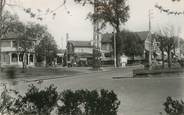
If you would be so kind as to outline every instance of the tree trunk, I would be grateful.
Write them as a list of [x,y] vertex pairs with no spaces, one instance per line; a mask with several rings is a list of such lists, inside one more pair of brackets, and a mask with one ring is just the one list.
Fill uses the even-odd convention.
[[168,53],[167,51],[168,57],[168,61],[167,59],[168,63],[168,68],[171,68],[171,51],[169,47],[168,49]]
[[161,53],[162,55],[161,59],[162,57],[162,68],[164,68],[164,62],[165,64],[164,55],[164,51],[162,49]]
[[132,62],[133,65],[135,62],[135,56],[133,54],[132,59],[133,64]]
[[120,65],[120,54],[121,54],[120,50],[120,46],[117,44],[120,43],[120,36],[119,38],[120,30],[119,25],[118,23],[115,29],[116,29],[116,39],[115,37],[116,41],[116,56],[117,54],[116,59],[117,61],[116,62],[118,68]]
[[25,53],[23,51],[22,63],[22,72],[24,73],[26,68],[26,64],[25,60],[26,58],[25,57]]

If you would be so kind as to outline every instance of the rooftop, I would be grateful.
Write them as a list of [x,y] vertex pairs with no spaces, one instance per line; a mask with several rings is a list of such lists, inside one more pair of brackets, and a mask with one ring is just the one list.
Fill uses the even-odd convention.
[[139,32],[133,32],[136,34],[141,38],[141,40],[145,41],[148,36],[149,31],[143,31]]
[[92,47],[91,42],[92,41],[75,41],[71,40],[67,42],[70,43],[75,47]]
[[6,40],[17,39],[20,35],[20,34],[12,32],[11,32],[7,33],[7,34],[3,36],[1,40]]

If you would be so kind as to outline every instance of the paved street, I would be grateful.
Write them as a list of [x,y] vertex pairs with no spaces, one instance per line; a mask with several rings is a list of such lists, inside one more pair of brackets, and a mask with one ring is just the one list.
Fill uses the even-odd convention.
[[[131,69],[119,69],[115,70],[100,72],[96,72],[67,77],[63,78],[52,79],[46,80],[40,85],[36,84],[39,86],[37,87],[42,87],[42,88],[51,84],[58,86],[58,90],[69,89],[102,89],[102,88],[106,89],[113,90],[118,94],[118,98],[121,100],[121,104],[119,110],[118,115],[159,115],[159,112],[163,112],[165,114],[163,111],[163,107],[162,105],[165,100],[167,96],[171,96],[180,99],[184,96],[184,94],[182,90],[184,87],[184,79],[183,74],[175,74],[164,75],[150,76],[147,78],[143,77],[137,78],[132,78],[132,76]],[[28,83],[22,81],[15,85],[14,88],[23,92],[24,92],[28,84],[32,83],[36,83],[30,81],[35,79],[29,79],[30,82],[26,82]],[[114,79],[111,77],[121,77],[121,79]],[[168,76],[166,77],[163,76]]]

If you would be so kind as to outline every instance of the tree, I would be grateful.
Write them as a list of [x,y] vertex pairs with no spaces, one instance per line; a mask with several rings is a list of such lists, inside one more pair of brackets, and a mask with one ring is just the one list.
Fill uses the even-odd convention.
[[39,25],[41,24],[30,23],[26,24],[20,23],[20,24],[17,28],[20,30],[16,33],[19,34],[19,38],[17,40],[16,38],[17,45],[17,49],[19,53],[23,55],[23,62],[22,60],[23,69],[25,69],[27,65],[26,63],[27,61],[26,55],[31,52],[33,52],[35,46],[37,41],[41,40],[45,33],[44,33],[46,29],[46,27],[44,26]]
[[159,43],[159,48],[161,52],[162,68],[164,68],[165,64],[165,58],[164,54],[166,45],[167,45],[165,41],[168,39],[164,36],[157,33],[156,35],[155,33],[156,42],[157,40],[160,44]]
[[[94,6],[95,12],[93,13],[89,13],[89,16],[94,23],[99,22],[101,22],[101,28],[107,27],[105,26],[108,24],[110,24],[116,31],[116,43],[119,44],[120,42],[120,38],[119,36],[120,32],[120,28],[121,24],[123,24],[128,21],[129,15],[129,5],[126,4],[127,0],[74,0],[75,2],[82,3],[84,5],[88,3]],[[118,44],[116,50],[118,55],[120,55],[121,51],[119,46]],[[117,56],[117,59],[118,61],[119,60],[119,56]],[[119,66],[119,62],[117,61],[117,63]]]
[[132,32],[126,31],[122,31],[120,34],[121,43],[119,47],[121,47],[121,49],[125,55],[132,57],[134,61],[134,57],[137,56],[142,56],[144,53],[144,41],[142,40],[141,39],[137,34]]
[[[167,52],[167,58],[168,56],[167,60],[168,64],[168,68],[171,68],[172,58],[171,52],[172,52],[174,53],[175,51],[176,46],[177,42],[177,35],[175,35],[175,31],[173,27],[171,26],[169,27],[167,27],[160,31],[160,33],[157,39],[160,43],[160,49],[162,52],[162,56],[164,56],[164,51]],[[162,61],[164,61],[164,57],[161,58],[163,58]],[[174,55],[176,54],[172,54]],[[163,64],[162,66],[164,66]]]
[[16,27],[18,26],[20,22],[18,16],[17,15],[13,15],[8,11],[4,11],[2,14],[2,21],[1,19],[2,23],[1,25],[2,27],[1,26],[0,36],[1,38],[5,36],[8,32],[14,32],[18,31]]
[[47,35],[47,31],[48,31],[46,26],[45,25],[41,25],[38,23],[28,22],[27,26],[28,24],[28,28],[27,28],[29,32],[28,31],[27,35],[38,40],[39,42],[42,38],[43,40],[43,37]]
[[27,27],[25,26],[23,26],[24,30],[23,28],[23,33],[24,34],[20,35],[19,39],[17,39],[18,48],[18,52],[19,52],[23,55],[22,66],[23,64],[23,69],[25,69],[27,64],[26,65],[27,59],[26,54],[30,52],[31,49],[32,51],[34,44],[35,40],[31,37],[26,34],[29,32]]
[[48,33],[40,42],[37,46],[36,44],[35,50],[37,61],[40,62],[44,61],[46,62],[46,66],[52,64],[52,61],[53,63],[55,56],[56,58],[57,50],[57,46],[55,41],[52,35]]

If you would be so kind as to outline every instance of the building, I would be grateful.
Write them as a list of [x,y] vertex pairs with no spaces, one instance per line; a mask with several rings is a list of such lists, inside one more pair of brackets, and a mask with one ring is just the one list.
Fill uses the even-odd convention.
[[67,43],[67,49],[66,53],[67,59],[68,61],[66,62],[74,66],[87,66],[92,64],[93,54],[92,56],[93,52],[93,47],[91,41],[75,41],[69,40]]
[[24,61],[27,65],[28,66],[34,66],[35,64],[35,56],[33,48],[32,50],[31,50],[23,56],[23,55],[19,49],[20,49],[18,45],[20,43],[17,43],[17,39],[19,39],[19,35],[14,33],[8,33],[5,37],[1,38],[0,51],[1,49],[0,54],[1,54],[0,59],[1,65],[2,67],[11,66],[22,67],[23,63],[22,65],[23,59]]
[[[107,65],[108,64],[113,64],[114,62],[113,46],[113,34],[111,33],[106,33],[102,35],[101,38],[101,43],[100,47],[102,55],[101,59],[102,59],[103,64]],[[149,32],[147,31],[142,31],[140,32],[133,32],[143,41],[145,41],[148,36]],[[145,57],[143,54],[142,56],[128,57],[128,61],[130,64],[132,60],[140,62],[141,61],[145,59]]]

